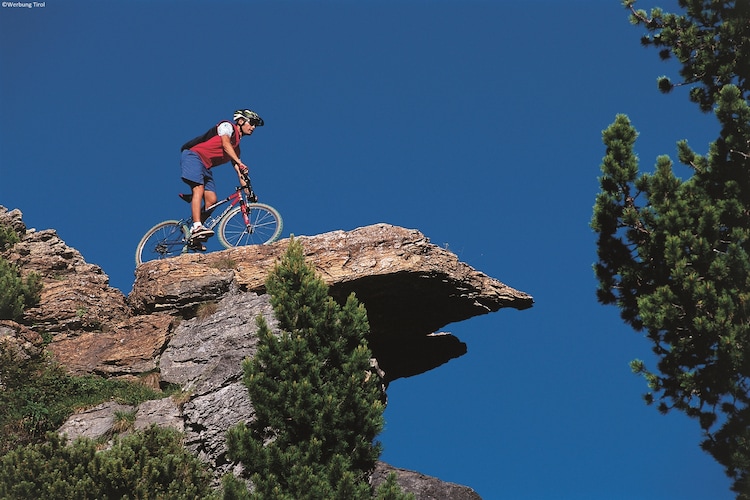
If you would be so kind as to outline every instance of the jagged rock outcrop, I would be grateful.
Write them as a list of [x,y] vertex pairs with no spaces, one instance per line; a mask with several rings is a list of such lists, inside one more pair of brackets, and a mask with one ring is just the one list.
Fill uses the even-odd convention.
[[[2,255],[25,272],[40,273],[44,285],[40,305],[27,311],[21,323],[0,321],[0,340],[11,342],[24,353],[41,347],[43,336],[52,341],[48,346],[60,363],[73,373],[135,378],[156,387],[172,384],[180,385],[183,394],[131,407],[110,402],[72,416],[60,431],[72,436],[101,437],[113,434],[117,412],[135,412],[135,429],[155,424],[179,428],[186,435],[185,446],[213,467],[218,475],[233,467],[226,456],[225,433],[230,426],[252,418],[253,406],[241,381],[241,360],[256,353],[256,318],[262,315],[273,330],[276,324],[264,286],[267,273],[285,251],[289,241],[204,254],[192,254],[138,266],[133,289],[128,298],[108,285],[108,278],[98,266],[86,263],[80,253],[64,244],[53,230],[27,230],[18,210],[8,211],[0,206],[0,225],[13,227],[22,240]],[[506,307],[525,309],[533,305],[533,298],[461,263],[453,253],[432,244],[420,232],[382,224],[347,231],[337,231],[315,236],[300,236],[307,257],[330,287],[333,296],[342,300],[353,291],[367,309],[371,327],[369,341],[377,360],[372,369],[387,381],[421,373],[467,352],[465,344],[451,334],[437,331],[449,324]],[[474,490],[380,463],[371,480],[377,484],[390,469],[396,472],[403,487],[418,498],[479,499]]]
[[79,334],[86,331],[100,331],[103,326],[123,320],[130,315],[130,310],[121,291],[109,287],[109,278],[99,266],[87,263],[78,251],[66,245],[52,229],[40,231],[26,229],[20,210],[7,211],[0,206],[0,225],[9,226],[22,236],[21,240],[6,253],[5,258],[17,265],[24,275],[30,272],[38,273],[43,279],[42,299],[39,306],[25,311],[25,322],[33,324],[38,331],[61,337]]

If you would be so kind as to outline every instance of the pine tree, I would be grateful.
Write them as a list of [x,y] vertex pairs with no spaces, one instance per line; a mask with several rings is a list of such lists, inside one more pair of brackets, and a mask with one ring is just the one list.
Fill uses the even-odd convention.
[[607,151],[602,163],[601,190],[595,203],[592,227],[598,233],[597,296],[600,302],[619,306],[622,319],[638,331],[645,331],[659,362],[654,372],[641,360],[632,361],[632,369],[646,377],[651,392],[645,395],[646,403],[656,403],[663,414],[674,408],[697,420],[705,435],[702,447],[724,466],[741,498],[750,498],[750,216],[750,1],[680,0],[686,15],[667,14],[656,8],[649,15],[634,8],[634,0],[622,2],[631,10],[631,22],[642,25],[652,34],[642,37],[643,45],[659,47],[662,58],[676,57],[681,62],[683,82],[674,85],[668,77],[659,77],[658,86],[664,93],[683,85],[691,87],[689,97],[703,112],[712,110],[721,126],[720,137],[710,145],[708,155],[698,155],[683,141],[678,144],[678,160],[692,170],[692,176],[685,181],[674,175],[672,160],[666,156],[658,157],[654,173],[640,173],[634,146],[638,134],[626,116],[620,114],[602,136]]
[[[278,336],[272,333],[265,321],[259,317],[259,347],[255,357],[244,362],[244,379],[256,412],[250,423],[236,426],[228,432],[229,457],[242,463],[252,480],[254,498],[295,499],[352,499],[373,497],[367,479],[380,453],[380,445],[373,442],[383,425],[383,404],[377,378],[369,372],[371,355],[365,337],[369,330],[365,308],[351,294],[342,306],[329,297],[327,286],[305,261],[302,244],[292,238],[287,252],[269,275],[266,285],[281,332]],[[233,482],[232,497],[242,497],[236,493]]]

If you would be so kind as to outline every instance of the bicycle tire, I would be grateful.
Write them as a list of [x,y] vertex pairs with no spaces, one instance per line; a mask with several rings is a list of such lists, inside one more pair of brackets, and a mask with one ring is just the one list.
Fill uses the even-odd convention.
[[249,210],[249,225],[245,224],[244,218],[240,207],[235,207],[220,221],[218,235],[220,243],[226,248],[257,244],[261,245],[270,243],[278,239],[282,232],[283,224],[281,216],[277,210],[268,205],[260,203],[250,203],[246,205]]
[[147,231],[137,246],[135,256],[136,266],[148,261],[167,258],[183,254],[188,250],[187,243],[189,236],[189,232],[186,226],[176,220],[167,220],[157,224]]

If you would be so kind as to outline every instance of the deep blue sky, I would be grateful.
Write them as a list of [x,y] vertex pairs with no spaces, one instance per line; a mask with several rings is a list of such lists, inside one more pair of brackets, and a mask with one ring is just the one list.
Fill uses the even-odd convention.
[[[21,209],[28,227],[56,229],[63,239],[111,276],[111,284],[127,294],[132,287],[134,246],[147,229],[160,220],[187,215],[179,193],[179,146],[242,106],[257,110],[267,123],[242,145],[259,197],[283,213],[286,235],[306,235],[385,222],[419,230],[475,268],[535,297],[535,307],[525,311],[506,310],[445,327],[468,344],[468,354],[424,375],[395,382],[390,386],[383,459],[391,464],[470,486],[486,499],[731,499],[723,469],[698,448],[699,426],[678,413],[662,416],[641,402],[646,382],[629,372],[628,361],[638,357],[653,364],[648,342],[620,322],[617,309],[597,305],[591,264],[595,261],[595,236],[589,228],[602,155],[601,133],[620,112],[628,115],[641,134],[637,146],[642,168],[650,171],[658,154],[675,156],[675,143],[684,137],[700,153],[716,135],[714,117],[701,115],[682,89],[666,97],[656,91],[656,77],[677,71],[638,44],[642,29],[631,26],[619,0],[439,0],[369,1],[111,1],[47,0],[41,8],[0,7],[0,205]],[[220,194],[228,194],[236,179],[226,165],[216,170]],[[677,10],[676,1],[639,0],[639,7]]]

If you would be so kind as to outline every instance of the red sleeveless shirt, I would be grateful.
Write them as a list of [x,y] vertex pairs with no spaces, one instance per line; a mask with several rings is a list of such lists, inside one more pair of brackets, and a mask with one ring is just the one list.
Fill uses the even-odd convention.
[[[208,169],[228,162],[232,159],[226,153],[223,148],[221,136],[218,135],[217,129],[221,122],[203,135],[186,144],[182,149],[189,149],[197,154]],[[239,126],[230,122],[226,122],[231,124],[234,130],[230,137],[230,141],[233,149],[238,157],[240,156],[240,142],[241,134]]]

